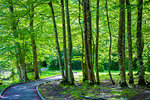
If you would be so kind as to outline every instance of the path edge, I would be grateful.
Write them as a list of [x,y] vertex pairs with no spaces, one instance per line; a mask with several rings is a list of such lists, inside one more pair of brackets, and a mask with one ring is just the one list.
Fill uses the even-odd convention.
[[[39,90],[39,86],[40,86],[45,83],[47,83],[48,82],[44,82],[44,83],[42,83],[37,86],[36,85],[36,89],[37,93],[42,100],[45,100],[43,96],[40,94]],[[47,81],[50,82],[52,81]]]
[[39,90],[39,86],[43,85],[43,84],[53,81],[60,80],[62,79],[56,79],[48,81],[47,81],[40,84],[36,86],[36,90],[38,95],[39,95],[42,100],[45,100],[43,96],[40,94]]

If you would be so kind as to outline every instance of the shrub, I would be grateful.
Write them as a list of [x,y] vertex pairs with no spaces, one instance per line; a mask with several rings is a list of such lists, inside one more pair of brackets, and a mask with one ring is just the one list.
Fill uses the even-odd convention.
[[104,72],[104,65],[100,63],[98,65],[98,71],[100,72]]
[[54,59],[50,61],[48,67],[49,70],[59,70],[59,61],[56,59]]

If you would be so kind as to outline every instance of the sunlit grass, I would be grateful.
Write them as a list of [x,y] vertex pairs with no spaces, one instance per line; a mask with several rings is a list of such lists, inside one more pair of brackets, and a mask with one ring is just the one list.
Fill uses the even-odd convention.
[[[138,90],[136,89],[133,90],[132,88],[119,89],[119,85],[118,82],[119,84],[120,78],[119,71],[112,71],[112,76],[115,81],[116,84],[117,82],[117,85],[113,86],[109,85],[108,84],[111,84],[110,78],[108,72],[104,71],[106,72],[100,73],[99,72],[101,84],[107,84],[107,85],[90,85],[86,83],[83,84],[82,82],[83,76],[82,77],[82,72],[79,72],[75,77],[77,78],[75,79],[77,83],[81,83],[84,85],[79,86],[75,87],[77,86],[66,86],[60,85],[60,86],[68,88],[67,91],[61,92],[61,94],[68,95],[68,94],[72,96],[69,96],[72,97],[73,95],[73,97],[77,99],[82,99],[79,96],[79,94],[81,94],[86,97],[98,98],[102,97],[103,98],[107,98],[111,100],[113,100],[114,97],[114,100],[116,100],[116,98],[122,98],[118,100],[124,100],[126,98],[130,98],[136,96],[138,94]],[[137,71],[134,71],[134,78],[135,84],[137,84],[138,78]],[[149,72],[145,72],[146,76],[145,74],[145,79],[148,81],[150,81],[150,74]],[[129,86],[128,79],[129,81],[128,71],[126,73],[126,79]],[[108,83],[105,83],[106,82]]]

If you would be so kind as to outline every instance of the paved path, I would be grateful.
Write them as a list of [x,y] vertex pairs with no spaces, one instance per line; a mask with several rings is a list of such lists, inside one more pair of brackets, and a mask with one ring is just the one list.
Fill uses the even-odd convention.
[[13,86],[7,89],[2,95],[2,97],[0,97],[0,99],[5,100],[41,100],[37,93],[36,88],[36,86],[42,83],[49,81],[58,80],[56,79],[60,79],[62,78],[59,74],[59,76],[50,77],[50,78],[41,79],[36,81],[30,82],[25,83]]

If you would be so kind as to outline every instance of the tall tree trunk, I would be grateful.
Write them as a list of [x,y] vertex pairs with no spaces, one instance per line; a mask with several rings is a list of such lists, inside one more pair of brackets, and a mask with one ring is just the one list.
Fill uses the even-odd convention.
[[121,87],[126,87],[127,85],[126,81],[125,68],[125,58],[124,60],[125,56],[125,51],[124,53],[125,46],[124,48],[125,44],[125,38],[124,40],[125,36],[125,11],[124,2],[125,4],[124,0],[119,0],[120,4],[120,15],[119,28],[118,43],[118,58],[119,62],[120,76],[121,79],[120,84]]
[[95,83],[95,77],[93,67],[93,62],[94,64],[92,57],[92,46],[93,48],[92,43],[92,39],[93,41],[92,34],[92,24],[91,15],[90,4],[90,0],[86,0],[87,6],[87,25],[88,29],[87,27],[88,31],[88,42],[89,50],[89,54],[91,65],[92,76]]
[[131,8],[130,1],[128,0],[126,0],[127,10],[127,26],[128,40],[128,53],[129,61],[128,65],[129,71],[129,83],[132,84],[134,83],[133,76],[133,70],[132,57],[132,45],[131,32]]
[[61,0],[62,14],[62,22],[63,36],[63,50],[64,60],[65,74],[65,81],[68,81],[68,68],[67,61],[66,48],[66,34],[65,21],[64,7],[64,0]]
[[33,62],[35,75],[35,79],[39,79],[38,67],[37,62],[37,53],[36,48],[35,37],[33,31],[33,24],[34,12],[34,8],[32,3],[31,5],[31,9],[30,22],[31,38],[32,44],[33,58]]
[[89,17],[88,16],[88,10],[89,10],[87,5],[88,1],[89,0],[84,0],[83,3],[84,8],[83,6],[84,10],[83,8],[84,12],[83,11],[84,16],[84,37],[85,47],[85,51],[86,55],[85,53],[86,57],[86,61],[88,68],[88,76],[90,84],[94,84],[93,72],[92,71],[92,66],[90,56],[91,58],[90,54],[89,54],[91,49],[90,48],[88,39],[90,39],[90,37],[88,37],[88,32],[89,28],[87,24],[89,21],[87,21]]
[[61,70],[61,73],[63,81],[64,81],[65,78],[64,73],[63,67],[62,63],[60,50],[58,38],[57,28],[55,18],[54,9],[53,11],[52,0],[49,4],[52,14],[53,23],[54,27],[55,35],[56,47],[58,55],[59,62],[59,66]]
[[143,50],[142,41],[142,31],[141,33],[142,27],[142,14],[143,4],[143,0],[138,0],[138,12],[137,27],[137,52],[139,65],[138,76],[138,84],[141,85],[146,85],[144,77],[144,69],[142,57]]
[[109,52],[109,70],[108,68],[110,79],[113,85],[115,85],[115,82],[113,80],[110,69],[111,65],[111,50],[112,42],[112,38],[110,26],[108,13],[107,0],[106,1],[106,6],[105,4],[106,10],[106,12],[108,24],[109,33],[110,39]]
[[[14,18],[14,12],[13,1],[11,0],[7,3],[9,3],[9,9],[11,13],[12,29],[14,37],[14,38],[18,38],[18,36],[15,32],[17,28],[15,27],[17,26],[15,21]],[[16,48],[17,46],[16,51],[16,57],[15,55],[16,59],[16,67],[19,74],[19,81],[22,82],[23,80],[20,66],[19,65],[19,55],[20,57],[19,50],[19,46],[17,45],[21,45],[17,42],[15,42]]]
[[99,35],[99,0],[97,0],[97,7],[96,20],[96,29],[97,27],[96,34],[96,61],[95,59],[96,63],[96,75],[97,83],[100,84],[99,76],[98,65],[98,49]]
[[83,76],[83,81],[84,83],[87,79],[88,81],[88,77],[86,73],[87,73],[87,68],[85,67],[88,67],[84,65],[84,58],[83,60],[84,54],[84,42],[83,31],[81,23],[81,18],[80,20],[81,14],[80,1],[79,2],[79,23],[81,31],[82,43],[82,52],[81,56],[82,62],[81,60],[81,65]]
[[72,48],[72,44],[71,33],[70,20],[69,13],[68,0],[65,0],[66,8],[66,14],[67,24],[68,38],[68,80],[70,84],[74,84],[74,83],[73,80],[74,82],[74,77],[72,71],[71,62]]

